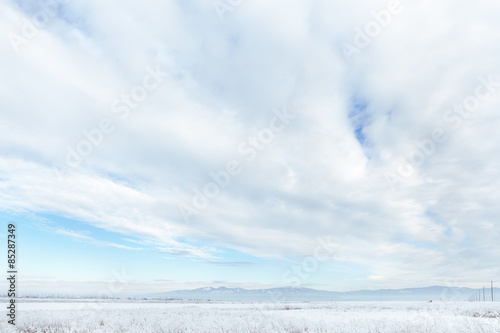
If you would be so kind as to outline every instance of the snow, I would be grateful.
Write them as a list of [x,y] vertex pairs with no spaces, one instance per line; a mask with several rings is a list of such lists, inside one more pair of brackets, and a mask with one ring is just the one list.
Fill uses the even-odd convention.
[[22,302],[18,304],[17,321],[17,330],[13,330],[4,320],[0,325],[0,332],[145,332],[197,333],[204,332],[243,332],[247,333],[284,332],[342,332],[346,333],[423,332],[427,333],[442,332],[500,332],[500,303],[446,302],[329,302],[295,303],[204,303],[120,302],[114,301],[102,302],[62,301],[42,302]]

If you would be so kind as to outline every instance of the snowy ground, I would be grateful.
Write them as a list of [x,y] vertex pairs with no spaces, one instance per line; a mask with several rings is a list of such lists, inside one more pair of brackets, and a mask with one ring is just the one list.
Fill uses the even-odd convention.
[[0,324],[0,332],[141,332],[176,332],[243,332],[247,333],[284,332],[365,332],[369,333],[398,332],[454,333],[467,332],[500,332],[500,303],[442,302],[427,303],[413,302],[351,302],[264,304],[196,303],[103,302],[99,303],[89,302],[55,301],[19,303],[17,315],[17,330],[13,330],[6,322],[5,317]]

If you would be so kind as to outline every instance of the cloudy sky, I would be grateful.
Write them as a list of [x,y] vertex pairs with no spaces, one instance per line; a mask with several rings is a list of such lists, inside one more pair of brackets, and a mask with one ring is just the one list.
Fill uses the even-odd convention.
[[0,233],[5,243],[7,222],[18,224],[20,287],[24,293],[96,293],[118,282],[120,293],[137,293],[212,286],[255,288],[297,286],[331,290],[346,290],[454,285],[477,287],[490,280],[499,280],[500,127],[500,43],[497,1],[366,0],[310,1],[218,0],[72,1],[3,1],[0,5],[0,107],[0,216],[4,226]]

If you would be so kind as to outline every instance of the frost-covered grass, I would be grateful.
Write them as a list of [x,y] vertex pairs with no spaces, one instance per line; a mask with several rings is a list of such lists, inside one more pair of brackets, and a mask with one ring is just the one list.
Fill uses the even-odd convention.
[[407,302],[353,302],[262,304],[194,303],[178,303],[110,302],[95,304],[87,302],[33,302],[35,303],[18,303],[17,330],[13,330],[4,319],[0,325],[1,332],[126,332],[169,332],[174,333],[193,332],[243,332],[247,333],[284,332],[360,332],[373,333],[392,332],[396,333],[413,332],[437,333],[486,332],[500,332],[500,303],[439,302],[431,303]]

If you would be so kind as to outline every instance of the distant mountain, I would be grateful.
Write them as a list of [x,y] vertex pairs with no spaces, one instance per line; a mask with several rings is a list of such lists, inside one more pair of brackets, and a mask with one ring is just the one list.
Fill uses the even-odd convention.
[[[454,287],[432,286],[423,288],[392,289],[366,290],[344,292],[326,291],[307,288],[299,288],[289,287],[265,289],[251,289],[218,287],[220,288],[207,287],[190,290],[181,290],[143,295],[139,297],[150,299],[167,299],[227,301],[259,302],[308,301],[427,301],[431,300],[440,301],[465,301],[474,300],[474,296],[478,293],[477,289]],[[500,290],[494,287],[494,292],[500,299]],[[486,300],[491,299],[488,288],[486,295]]]

